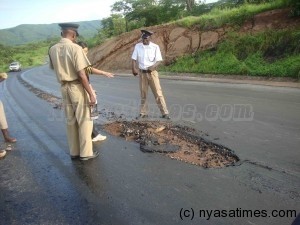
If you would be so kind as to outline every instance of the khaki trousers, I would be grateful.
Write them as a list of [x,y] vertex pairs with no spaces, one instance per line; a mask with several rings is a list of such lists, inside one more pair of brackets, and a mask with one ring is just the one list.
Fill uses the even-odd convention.
[[162,115],[167,114],[168,114],[168,110],[165,101],[162,91],[160,83],[158,76],[158,72],[157,71],[153,71],[150,73],[144,73],[140,71],[139,75],[140,79],[140,81],[141,103],[140,114],[145,115],[149,114],[148,113],[148,106],[147,99],[148,91],[148,87],[149,85],[154,95],[156,102],[162,114]]
[[61,91],[63,99],[66,121],[67,135],[70,152],[70,156],[76,156],[87,157],[93,155],[93,149],[91,136],[93,127],[93,123],[90,117],[90,110],[88,96],[82,85],[79,81],[74,81],[72,82],[67,82],[61,86]]
[[7,129],[8,127],[8,126],[5,114],[4,108],[1,100],[0,103],[0,129]]

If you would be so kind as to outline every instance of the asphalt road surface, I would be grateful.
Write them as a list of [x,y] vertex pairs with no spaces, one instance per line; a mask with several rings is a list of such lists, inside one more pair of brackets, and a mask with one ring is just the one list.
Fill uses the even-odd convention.
[[[17,73],[10,73],[7,81],[1,83],[0,94],[7,116],[10,132],[19,139],[5,159],[0,161],[0,224],[111,224],[117,225],[162,224],[209,224],[213,225],[270,224],[274,225],[291,224],[300,210],[300,150],[300,90],[293,88],[279,88],[246,84],[228,84],[160,79],[173,122],[193,127],[202,132],[203,137],[232,149],[242,161],[235,166],[219,169],[206,169],[171,159],[160,154],[148,154],[140,151],[138,144],[109,135],[106,141],[95,144],[94,148],[100,151],[100,158],[84,162],[71,160],[68,153],[63,113],[48,102],[38,97],[21,83],[21,79],[47,92],[60,96],[59,86],[53,73],[46,65]],[[107,112],[113,111],[131,120],[138,114],[139,95],[138,77],[118,76],[111,79],[93,76],[91,81],[98,92],[99,108]],[[151,107],[150,119],[156,119],[160,116],[150,90],[149,92]],[[1,148],[9,147],[2,140]]]

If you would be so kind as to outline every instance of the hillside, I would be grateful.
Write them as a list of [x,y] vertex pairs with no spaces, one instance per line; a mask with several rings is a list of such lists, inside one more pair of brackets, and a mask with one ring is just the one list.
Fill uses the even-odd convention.
[[[43,41],[57,37],[59,37],[60,31],[59,27],[57,23],[51,24],[35,24],[37,25],[24,24],[13,28],[5,29],[0,30],[0,44],[5,45],[10,45],[10,46],[27,44],[32,42]],[[84,38],[89,38],[95,35],[101,27],[101,23],[100,20],[93,20],[95,21],[90,21],[76,22],[80,25],[79,32]]]
[[[146,28],[156,33],[152,37],[152,41],[160,45],[164,60],[164,65],[170,65],[183,55],[187,55],[192,56],[197,54],[197,52],[203,51],[209,49],[214,49],[233,32],[241,36],[248,34],[249,36],[262,32],[272,30],[276,30],[276,31],[289,29],[296,30],[300,30],[300,17],[289,17],[290,9],[277,9],[257,14],[248,20],[247,20],[240,26],[234,26],[226,25],[220,28],[205,30],[198,27],[194,26],[188,28],[174,24],[161,25]],[[118,71],[131,70],[131,55],[134,45],[140,41],[140,30],[134,30],[134,31],[126,33],[108,40],[101,45],[91,49],[88,56],[96,67],[106,70]],[[194,65],[196,63],[201,59],[195,59]]]

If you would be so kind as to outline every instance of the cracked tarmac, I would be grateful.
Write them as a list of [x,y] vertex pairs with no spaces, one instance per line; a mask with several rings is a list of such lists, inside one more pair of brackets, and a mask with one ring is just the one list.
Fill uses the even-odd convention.
[[[97,126],[101,129],[103,129],[112,135],[121,137],[128,141],[134,141],[140,144],[140,150],[149,153],[157,153],[164,154],[170,158],[188,163],[206,168],[220,168],[228,166],[232,166],[240,160],[238,156],[231,150],[223,146],[206,140],[200,136],[201,131],[198,131],[190,127],[173,124],[171,121],[167,122],[159,120],[157,121],[150,121],[124,120],[125,116],[123,115],[117,115],[116,113],[103,109],[98,113],[102,120],[107,121],[106,123],[101,125],[95,124]],[[61,99],[32,86],[25,81],[20,79],[20,82],[28,88],[32,92],[41,98],[52,104],[54,109],[62,110],[62,104]]]

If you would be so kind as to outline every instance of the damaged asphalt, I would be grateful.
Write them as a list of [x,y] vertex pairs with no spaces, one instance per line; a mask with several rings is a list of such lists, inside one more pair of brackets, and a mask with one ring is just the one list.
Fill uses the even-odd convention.
[[[113,136],[103,128],[105,120],[97,121],[97,127],[101,133],[108,135],[108,140],[94,145],[95,149],[100,151],[100,158],[88,163],[70,160],[66,141],[65,130],[59,103],[53,98],[50,104],[34,94],[16,76],[9,79],[6,84],[4,102],[9,116],[10,130],[18,137],[18,142],[4,160],[0,161],[1,178],[1,221],[18,224],[179,224],[290,224],[295,218],[291,216],[275,217],[270,214],[274,210],[295,210],[299,213],[299,162],[299,152],[295,150],[299,144],[299,127],[296,119],[298,114],[299,93],[298,89],[292,89],[245,85],[238,86],[188,81],[181,83],[175,80],[169,81],[163,79],[162,85],[170,105],[186,100],[190,90],[198,90],[201,104],[191,97],[189,101],[195,101],[198,111],[205,115],[202,106],[208,103],[218,106],[223,102],[230,105],[235,103],[252,104],[255,113],[253,121],[235,123],[234,121],[208,121],[204,119],[179,121],[178,125],[189,128],[188,133],[197,131],[197,136],[233,151],[240,159],[239,163],[230,166],[214,169],[208,169],[182,161],[174,160],[161,153],[143,153],[140,149],[140,143],[133,141],[124,141],[124,137]],[[136,114],[119,113],[120,106],[129,102],[120,93],[126,93],[129,99],[136,99],[139,91],[135,89],[136,79],[119,77],[109,80],[92,77],[96,87],[100,90],[100,106],[108,110],[102,111],[106,118],[111,115],[109,122],[113,124],[113,111],[118,119],[134,121]],[[247,217],[200,217],[198,213],[194,218],[182,218],[182,209],[197,212],[203,210],[235,210],[239,209],[258,210],[267,210],[267,218],[251,216]],[[58,93],[55,78],[51,80],[51,74],[46,67],[40,67],[26,73],[21,77],[43,89],[51,90],[52,94]],[[150,117],[150,121],[156,121],[158,115],[154,112]],[[179,89],[184,91],[176,93]]]

